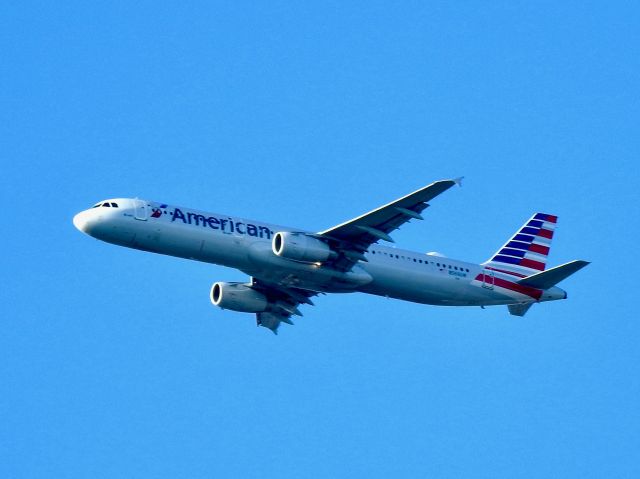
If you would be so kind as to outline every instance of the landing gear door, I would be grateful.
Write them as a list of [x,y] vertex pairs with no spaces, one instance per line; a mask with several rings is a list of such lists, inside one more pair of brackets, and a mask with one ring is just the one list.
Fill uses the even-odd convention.
[[484,269],[483,274],[483,280],[482,287],[488,289],[493,289],[494,287],[494,271],[488,269]]
[[147,204],[144,200],[134,199],[134,215],[135,219],[142,221],[146,221],[148,218],[148,211]]

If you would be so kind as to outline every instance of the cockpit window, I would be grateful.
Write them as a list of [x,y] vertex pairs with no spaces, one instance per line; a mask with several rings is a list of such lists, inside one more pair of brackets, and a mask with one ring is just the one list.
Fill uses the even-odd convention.
[[93,206],[92,208],[105,207],[110,207],[117,208],[120,206],[115,202],[101,202],[103,203],[98,203]]

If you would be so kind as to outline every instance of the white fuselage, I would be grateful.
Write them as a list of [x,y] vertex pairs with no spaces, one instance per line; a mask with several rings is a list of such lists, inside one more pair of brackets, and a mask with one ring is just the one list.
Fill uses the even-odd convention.
[[304,263],[278,257],[272,250],[272,238],[276,232],[301,230],[261,222],[136,199],[106,200],[119,207],[95,207],[77,214],[73,221],[78,229],[100,240],[126,247],[231,267],[268,282],[318,292],[361,292],[432,305],[495,305],[561,299],[567,296],[561,288],[554,287],[536,294],[518,288],[512,275],[488,269],[481,265],[373,244],[366,254],[366,262],[360,261],[348,272],[341,272],[318,263]]

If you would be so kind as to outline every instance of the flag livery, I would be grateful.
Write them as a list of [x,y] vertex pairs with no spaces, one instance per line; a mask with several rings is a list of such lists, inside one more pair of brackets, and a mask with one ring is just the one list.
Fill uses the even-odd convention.
[[493,269],[524,277],[540,272],[545,269],[550,247],[557,221],[557,216],[543,213],[535,213],[510,240],[488,261],[484,265]]

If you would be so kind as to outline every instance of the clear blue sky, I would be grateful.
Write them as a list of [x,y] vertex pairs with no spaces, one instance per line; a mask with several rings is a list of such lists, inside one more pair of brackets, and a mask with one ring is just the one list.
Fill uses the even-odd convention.
[[[463,477],[640,477],[640,370],[637,269],[640,95],[640,11],[635,2],[241,2],[142,2],[7,2],[0,13],[0,140],[3,266],[0,270],[0,476],[5,478],[168,477],[458,478]],[[394,236],[399,246],[482,262],[535,210],[556,214],[561,218],[549,261],[554,265],[580,257],[594,263],[562,284],[570,300],[533,307],[524,319],[509,316],[505,308],[438,308],[361,295],[324,296],[292,327],[283,326],[279,337],[256,327],[252,316],[216,310],[207,299],[213,281],[245,279],[241,273],[219,267],[124,249],[93,240],[72,228],[72,215],[105,197],[135,196],[316,230],[327,228],[438,179],[465,175],[465,184],[435,199],[423,222],[408,225]]]

